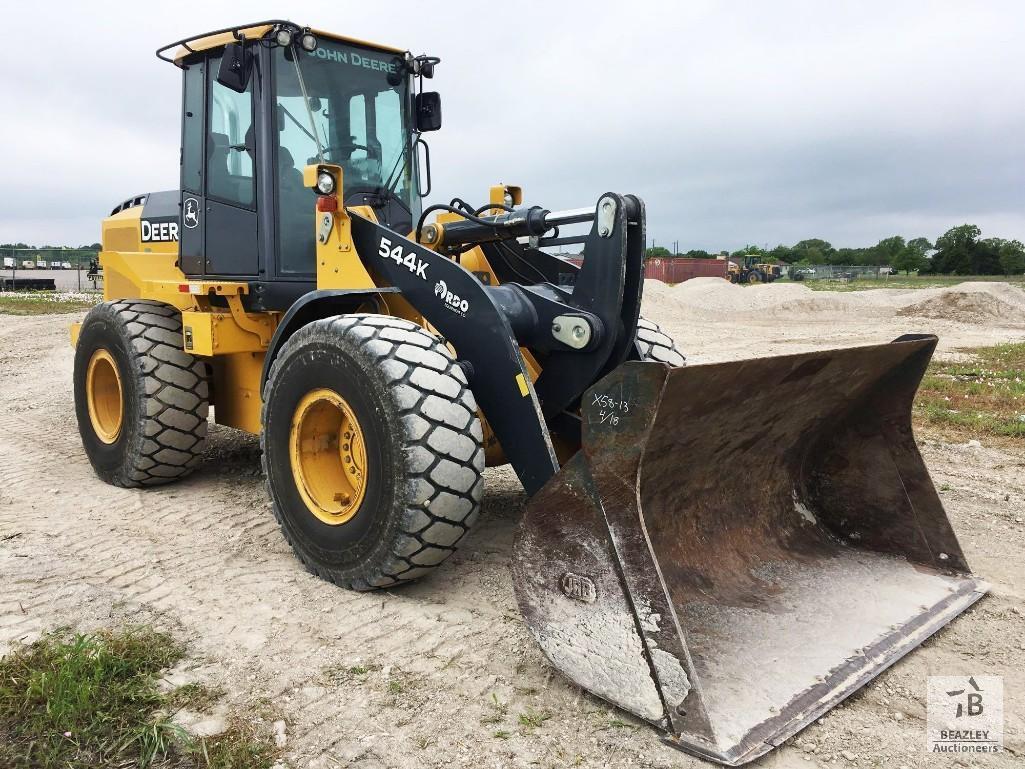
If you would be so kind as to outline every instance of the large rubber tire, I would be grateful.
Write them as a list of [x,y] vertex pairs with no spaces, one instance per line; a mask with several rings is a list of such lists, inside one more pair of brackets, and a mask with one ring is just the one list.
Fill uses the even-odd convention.
[[666,363],[675,368],[686,364],[685,356],[678,350],[673,339],[668,335],[655,323],[641,317],[638,322],[636,342],[642,361],[656,361]]
[[[102,303],[90,310],[80,330],[74,361],[74,388],[76,415],[85,451],[97,475],[106,482],[121,487],[153,486],[167,483],[190,474],[200,460],[207,434],[208,400],[208,370],[206,362],[183,351],[181,316],[176,308],[157,302],[137,299]],[[97,433],[89,414],[86,386],[88,366],[97,350],[107,350],[120,378],[122,418],[120,432],[112,443],[105,442]]]
[[[301,328],[287,341],[274,360],[264,389],[262,445],[264,469],[275,515],[288,542],[309,571],[329,581],[358,591],[384,587],[425,576],[450,556],[479,515],[483,484],[484,454],[477,406],[464,372],[442,341],[411,322],[388,316],[355,313],[319,320]],[[348,404],[364,436],[366,475],[364,496],[353,516],[343,523],[328,523],[314,514],[301,495],[290,457],[290,430],[301,400],[320,387],[332,390]]]

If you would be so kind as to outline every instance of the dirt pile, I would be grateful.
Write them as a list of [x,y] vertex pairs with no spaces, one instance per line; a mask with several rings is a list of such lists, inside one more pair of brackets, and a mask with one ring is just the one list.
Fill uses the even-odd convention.
[[1005,283],[985,282],[967,282],[948,287],[929,289],[877,289],[858,291],[816,291],[798,283],[778,283],[744,287],[716,278],[697,278],[672,287],[655,280],[645,281],[645,305],[653,320],[670,323],[685,320],[721,320],[726,317],[786,319],[793,322],[850,319],[911,317],[984,325],[998,321],[1003,324],[1025,325],[1025,291]]
[[876,310],[880,303],[851,293],[813,291],[804,285],[793,283],[779,283],[745,286],[730,283],[719,278],[696,278],[671,287],[654,280],[645,281],[645,306],[657,305],[659,314],[665,313],[674,319],[720,320],[726,317],[741,317],[808,318],[828,314],[833,315]]
[[898,309],[897,315],[905,317],[918,317],[967,323],[986,323],[999,322],[1014,325],[1025,325],[1025,291],[1002,283],[973,284],[965,283],[938,292],[931,296]]

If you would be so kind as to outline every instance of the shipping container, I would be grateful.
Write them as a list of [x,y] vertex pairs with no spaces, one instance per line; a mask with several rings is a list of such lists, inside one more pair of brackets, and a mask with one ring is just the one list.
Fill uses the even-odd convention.
[[659,280],[666,283],[673,284],[680,283],[693,278],[702,277],[716,277],[725,279],[727,275],[727,259],[671,258],[652,258],[645,261],[645,278]]

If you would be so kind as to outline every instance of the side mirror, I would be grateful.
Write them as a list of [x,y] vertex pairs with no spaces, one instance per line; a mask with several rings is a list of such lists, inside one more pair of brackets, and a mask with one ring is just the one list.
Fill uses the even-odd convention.
[[225,47],[217,75],[217,82],[234,91],[241,93],[245,92],[247,88],[251,71],[250,66],[251,59],[243,43],[229,43]]
[[442,124],[441,101],[439,92],[424,92],[416,95],[415,99],[416,127],[419,132],[427,132],[439,130]]

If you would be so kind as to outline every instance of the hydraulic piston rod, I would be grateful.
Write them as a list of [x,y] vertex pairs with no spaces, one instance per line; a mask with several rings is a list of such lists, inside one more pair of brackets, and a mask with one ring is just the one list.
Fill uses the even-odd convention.
[[560,226],[590,222],[596,218],[596,207],[591,207],[554,211],[535,206],[493,216],[479,217],[480,221],[463,220],[447,223],[441,226],[429,225],[423,229],[423,241],[429,244],[449,247],[478,244],[523,237],[541,237],[547,232]]

